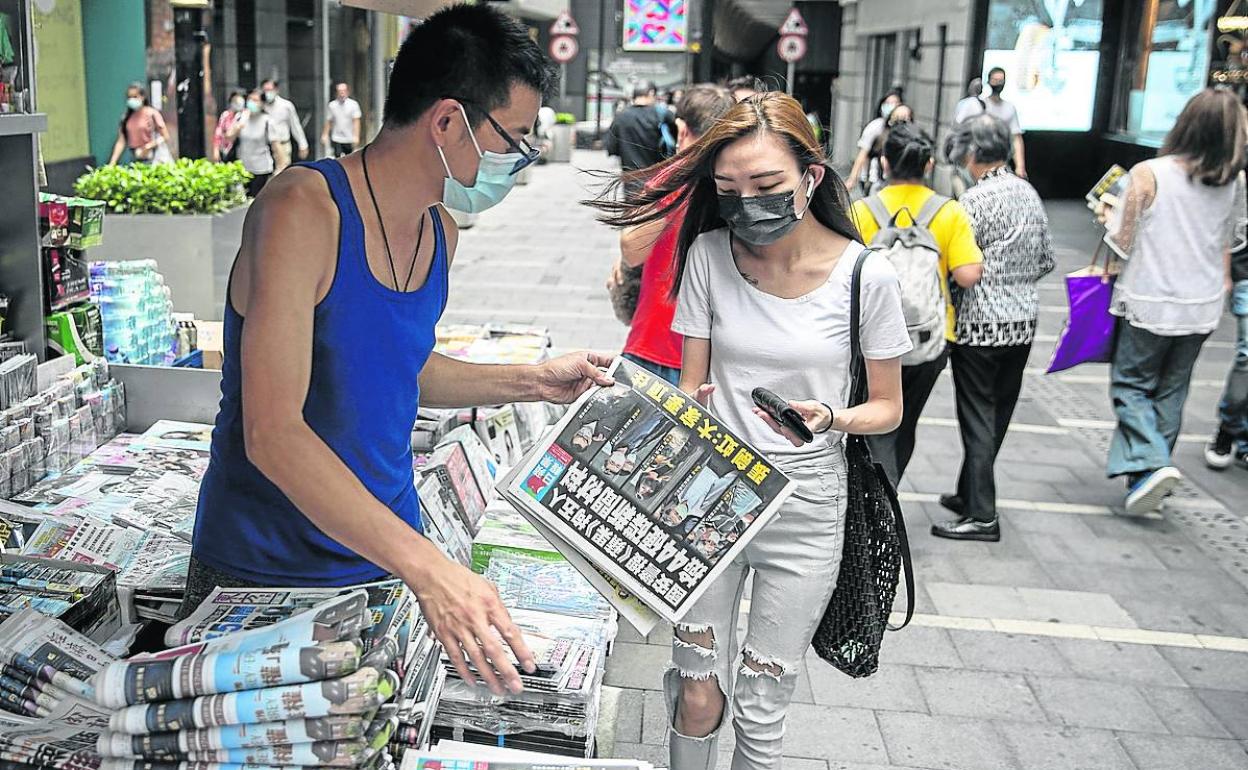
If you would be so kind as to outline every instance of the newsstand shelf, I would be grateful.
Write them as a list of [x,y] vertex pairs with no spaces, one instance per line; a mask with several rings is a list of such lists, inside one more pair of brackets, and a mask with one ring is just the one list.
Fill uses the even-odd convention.
[[8,114],[0,114],[0,136],[9,136],[26,135],[47,132],[47,115],[42,113],[32,114],[24,114],[10,113]]

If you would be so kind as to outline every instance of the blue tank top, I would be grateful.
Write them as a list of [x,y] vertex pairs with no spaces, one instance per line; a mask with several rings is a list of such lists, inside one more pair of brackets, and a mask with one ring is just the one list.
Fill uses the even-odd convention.
[[[436,208],[430,209],[436,248],[427,280],[418,291],[398,292],[376,280],[366,259],[363,225],[346,173],[336,159],[303,164],[323,174],[338,210],[340,226],[336,270],[328,295],[315,307],[311,375],[303,415],[307,423],[376,498],[417,531],[423,531],[414,480],[410,435],[419,402],[418,376],[435,345],[435,325],[444,310],[448,293],[448,265],[443,225]],[[222,398],[212,438],[210,463],[202,484],[194,530],[193,555],[208,566],[243,579],[273,586],[346,585],[382,577],[383,570],[321,532],[246,456],[242,415],[240,350],[244,322],[228,298],[225,305]]]

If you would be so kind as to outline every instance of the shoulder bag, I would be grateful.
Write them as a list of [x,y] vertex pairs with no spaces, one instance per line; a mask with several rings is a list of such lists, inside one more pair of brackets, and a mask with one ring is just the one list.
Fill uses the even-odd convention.
[[[811,643],[818,655],[843,672],[854,678],[869,676],[878,669],[879,652],[885,630],[899,630],[909,623],[914,611],[914,577],[903,515],[895,490],[881,466],[874,461],[864,435],[846,435],[847,493],[843,552],[836,586]],[[851,339],[851,383],[848,407],[856,406],[867,401],[868,387],[860,339],[861,270],[870,250],[865,248],[855,263],[851,285],[850,333]],[[888,625],[898,583],[899,571],[904,573],[907,601],[905,620],[897,627]]]

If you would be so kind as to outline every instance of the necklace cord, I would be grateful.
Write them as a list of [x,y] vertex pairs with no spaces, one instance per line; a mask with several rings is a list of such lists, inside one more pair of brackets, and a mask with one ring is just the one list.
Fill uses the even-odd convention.
[[362,152],[362,166],[368,192],[380,227],[387,258],[395,290],[403,293],[407,293],[423,240],[423,235],[425,227],[425,212],[422,212],[418,230],[418,237],[416,247],[409,267],[409,271],[402,288],[400,290],[397,278],[397,274],[385,226],[370,178],[367,161],[367,153],[371,145],[366,145]]

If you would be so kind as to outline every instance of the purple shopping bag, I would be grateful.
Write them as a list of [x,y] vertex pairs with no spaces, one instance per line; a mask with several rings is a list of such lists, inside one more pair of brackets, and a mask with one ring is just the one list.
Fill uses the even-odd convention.
[[[1060,335],[1046,372],[1052,373],[1068,369],[1083,363],[1108,363],[1112,356],[1116,320],[1110,309],[1116,273],[1111,270],[1109,255],[1102,245],[1094,256],[1092,264],[1065,277],[1070,310],[1068,320]],[[1105,264],[1096,264],[1103,250],[1106,254]]]

